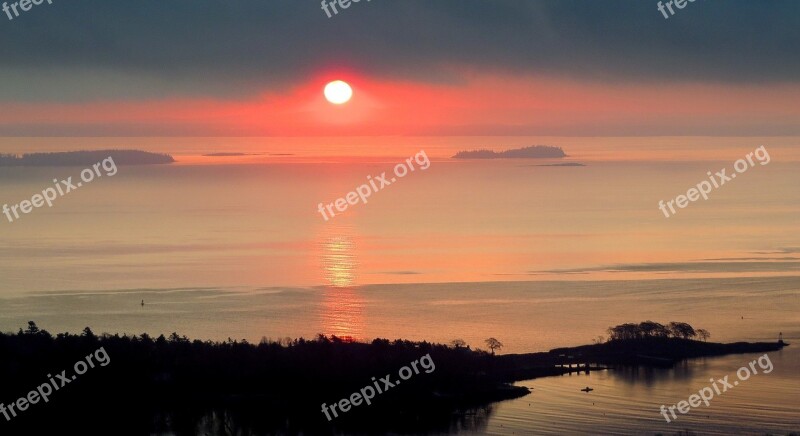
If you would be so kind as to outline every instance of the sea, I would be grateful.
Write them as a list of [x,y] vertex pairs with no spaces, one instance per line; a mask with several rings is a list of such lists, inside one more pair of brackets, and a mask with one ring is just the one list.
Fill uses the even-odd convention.
[[[531,137],[391,138],[6,138],[0,141],[0,153],[132,148],[173,154],[178,162],[167,166],[121,166],[116,174],[98,178],[11,222],[0,214],[0,331],[15,332],[32,320],[49,332],[78,332],[88,325],[97,333],[185,335],[195,340],[310,338],[320,333],[362,340],[398,338],[446,343],[462,338],[473,348],[484,348],[489,336],[504,343],[500,354],[534,352],[604,340],[609,326],[646,320],[687,322],[711,332],[711,341],[777,341],[779,336],[793,345],[768,355],[775,370],[755,376],[668,424],[658,408],[673,405],[761,356],[744,354],[687,361],[670,369],[614,369],[518,382],[533,389],[529,396],[493,404],[453,425],[450,434],[725,434],[782,435],[800,431],[800,240],[799,141],[794,137],[740,138],[676,137],[652,138],[535,138]],[[69,177],[78,180],[82,168],[0,168],[0,204],[14,205]],[[758,163],[668,218],[658,208],[725,167],[732,174],[734,162],[763,145],[770,161]],[[331,203],[422,152],[431,162],[425,170],[419,168],[326,220],[318,207]],[[449,158],[459,149],[501,149],[536,144],[563,146],[567,159],[464,161]]]

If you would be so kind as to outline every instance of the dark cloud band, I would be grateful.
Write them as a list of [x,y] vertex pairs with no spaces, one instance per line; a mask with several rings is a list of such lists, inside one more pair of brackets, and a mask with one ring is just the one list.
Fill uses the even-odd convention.
[[447,66],[458,65],[475,68],[608,81],[683,82],[797,82],[800,78],[800,1],[774,0],[768,3],[749,0],[702,0],[666,21],[651,1],[635,0],[596,1],[592,0],[386,0],[369,2],[368,7],[352,8],[332,21],[326,17],[315,0],[69,0],[30,12],[0,26],[0,80],[0,101],[64,100],[161,96],[165,94],[241,97],[257,89],[284,87],[324,69],[349,68],[371,75],[429,81],[458,80],[448,74]]

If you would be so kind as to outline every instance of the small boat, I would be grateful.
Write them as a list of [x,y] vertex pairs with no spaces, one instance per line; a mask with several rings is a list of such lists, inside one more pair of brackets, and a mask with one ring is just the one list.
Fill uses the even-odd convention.
[[582,389],[581,390],[581,391],[589,393],[588,392],[595,390],[594,389],[587,386],[588,387],[586,387]]

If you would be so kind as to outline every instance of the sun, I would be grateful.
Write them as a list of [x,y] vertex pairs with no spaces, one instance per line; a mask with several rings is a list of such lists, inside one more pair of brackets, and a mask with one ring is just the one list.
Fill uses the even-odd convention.
[[352,88],[345,81],[337,80],[329,83],[325,86],[324,93],[326,99],[331,103],[339,105],[346,103],[350,100],[353,94]]

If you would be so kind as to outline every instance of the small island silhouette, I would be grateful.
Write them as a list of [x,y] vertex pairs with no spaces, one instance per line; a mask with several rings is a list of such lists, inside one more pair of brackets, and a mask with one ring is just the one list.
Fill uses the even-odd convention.
[[12,154],[0,154],[0,167],[17,166],[89,166],[109,157],[113,158],[114,163],[121,166],[130,165],[170,164],[176,162],[171,155],[134,150],[93,150],[91,151],[78,151],[43,153],[28,153],[20,155]]
[[[623,324],[609,329],[609,340],[598,339],[595,344],[527,354],[493,355],[503,344],[493,337],[485,340],[490,351],[474,350],[462,340],[455,340],[449,345],[403,340],[376,339],[368,343],[321,334],[312,339],[261,340],[259,344],[229,339],[222,342],[191,340],[176,333],[167,336],[96,334],[87,326],[80,334],[61,333],[54,336],[31,322],[17,333],[0,333],[0,402],[7,404],[25,396],[57,374],[74,375],[74,365],[102,347],[109,360],[108,365],[92,367],[66,384],[64,377],[46,403],[34,404],[9,421],[0,415],[0,434],[58,434],[79,429],[81,434],[259,434],[440,433],[458,429],[468,431],[481,430],[492,411],[492,402],[529,395],[529,388],[509,384],[531,378],[605,369],[618,365],[667,366],[686,358],[736,353],[776,351],[789,344],[783,342],[718,344],[693,339],[707,339],[711,334],[676,321],[665,325],[648,321],[638,324]],[[346,397],[387,374],[397,379],[398,369],[427,354],[435,364],[435,371],[415,376],[377,397],[369,407],[358,407],[329,423],[319,406]]]
[[202,155],[205,157],[232,157],[245,156],[249,155],[248,153],[238,152],[218,152],[214,153],[210,153]]
[[588,165],[576,162],[566,162],[566,163],[544,164],[536,165],[534,166],[545,167],[584,167]]
[[213,153],[203,154],[204,157],[230,157],[253,156],[261,156],[265,155],[272,156],[294,156],[294,153],[255,153],[233,152],[217,152]]
[[561,147],[540,145],[526,147],[498,152],[486,149],[467,151],[461,151],[455,154],[452,158],[457,159],[534,159],[557,158],[563,158],[567,156]]

